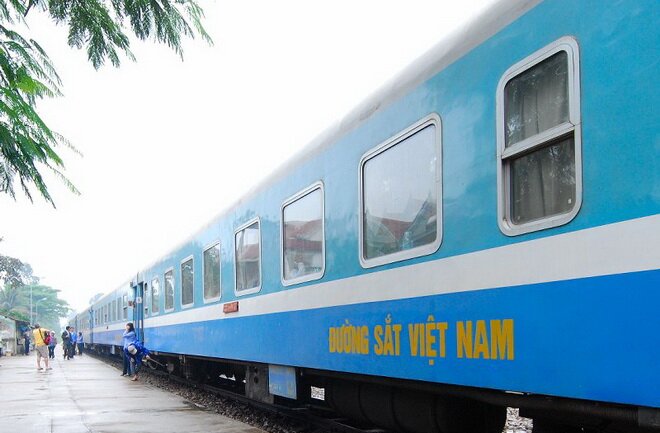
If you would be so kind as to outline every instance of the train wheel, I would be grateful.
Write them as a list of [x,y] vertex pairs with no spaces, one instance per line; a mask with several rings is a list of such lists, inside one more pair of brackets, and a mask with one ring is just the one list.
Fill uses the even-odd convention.
[[504,427],[506,420],[506,408],[495,406],[480,402],[466,399],[454,398],[438,398],[436,406],[436,411],[437,423],[442,433],[501,433]]
[[421,392],[402,389],[398,389],[394,391],[393,402],[393,406],[396,422],[404,432],[413,433],[435,433],[439,431],[435,420],[435,396]]

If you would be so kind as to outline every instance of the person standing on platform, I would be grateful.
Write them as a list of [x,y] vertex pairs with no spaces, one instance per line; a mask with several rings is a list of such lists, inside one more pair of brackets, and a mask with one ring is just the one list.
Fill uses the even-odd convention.
[[54,350],[57,344],[57,339],[55,334],[56,333],[51,331],[50,334],[50,341],[48,345],[49,355],[50,360],[55,358],[54,351]]
[[64,354],[63,357],[68,360],[71,359],[70,350],[71,352],[71,335],[69,331],[70,327],[66,326],[64,331],[61,336],[62,338],[62,342]]
[[50,330],[46,329],[42,329],[38,323],[36,323],[33,332],[34,339],[35,343],[35,349],[37,357],[37,367],[40,372],[44,369],[41,366],[41,358],[43,358],[45,362],[46,371],[53,369],[49,366],[48,345],[50,342]]
[[123,335],[123,369],[122,376],[131,376],[132,374],[130,361],[130,357],[128,351],[128,347],[137,341],[137,337],[136,335],[134,326],[132,322],[130,322],[125,325],[125,331]]
[[77,335],[75,331],[75,328],[71,326],[69,329],[70,334],[71,338],[70,342],[71,348],[70,355],[72,358],[76,355],[77,339]]
[[30,335],[28,331],[25,331],[23,335],[24,341],[24,354],[25,356],[29,355],[30,345]]
[[83,356],[84,342],[83,335],[81,331],[79,331],[77,337],[77,343],[79,355]]

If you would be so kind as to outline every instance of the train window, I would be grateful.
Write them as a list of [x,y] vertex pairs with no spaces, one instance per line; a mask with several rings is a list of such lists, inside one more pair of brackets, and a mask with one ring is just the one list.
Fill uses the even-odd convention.
[[261,274],[260,225],[260,221],[257,219],[251,221],[240,228],[235,233],[235,290],[238,295],[242,295],[259,291],[261,286]]
[[151,301],[151,306],[152,314],[158,314],[160,310],[159,304],[160,292],[160,284],[158,278],[153,278],[151,285],[152,290]]
[[371,267],[433,253],[438,249],[442,238],[441,225],[441,125],[439,117],[434,114],[422,120],[386,142],[366,153],[360,163],[360,257],[363,267]]
[[110,322],[113,322],[117,320],[116,313],[116,309],[117,301],[115,300],[113,300],[110,305]]
[[219,299],[221,294],[221,255],[220,244],[217,243],[204,250],[203,255],[203,297],[205,303]]
[[193,258],[189,257],[181,263],[181,303],[183,307],[191,306],[194,302],[194,279]]
[[537,52],[510,68],[501,79],[498,88],[498,219],[501,230],[507,235],[516,235],[565,224],[575,217],[581,204],[582,187],[581,178],[581,134],[578,45],[573,38],[565,37]]
[[126,320],[127,320],[128,316],[128,295],[126,294],[124,294],[122,298],[123,310],[123,319]]
[[120,298],[119,297],[116,301],[116,320],[118,320],[118,321],[122,319],[122,299]]
[[173,269],[169,269],[164,275],[165,295],[165,311],[170,311],[174,309],[174,282]]
[[322,184],[316,183],[287,200],[282,207],[281,243],[282,247],[281,264],[281,271],[282,281],[284,285],[294,284],[321,278],[324,272],[324,196]]

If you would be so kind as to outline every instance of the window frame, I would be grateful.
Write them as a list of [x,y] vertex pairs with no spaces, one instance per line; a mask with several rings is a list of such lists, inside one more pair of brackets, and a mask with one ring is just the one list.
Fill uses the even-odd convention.
[[[320,180],[310,185],[287,199],[282,203],[280,211],[280,272],[281,282],[283,286],[289,286],[306,282],[322,279],[325,273],[326,261],[325,216],[325,191],[323,182]],[[321,226],[322,234],[322,269],[318,272],[287,280],[284,273],[284,261],[285,257],[284,250],[284,209],[288,206],[312,193],[319,189],[321,193],[321,218],[322,222]]]
[[[260,217],[256,217],[251,219],[234,230],[233,237],[234,272],[234,295],[237,297],[243,296],[260,292],[263,285],[262,260],[262,243],[263,243]],[[256,221],[259,227],[259,285],[252,288],[241,290],[237,290],[238,258],[236,252],[236,235],[243,230],[255,223]]]
[[[497,150],[498,225],[504,235],[514,236],[563,225],[573,220],[580,210],[583,196],[582,169],[582,156],[580,68],[579,46],[577,40],[570,36],[565,36],[540,49],[507,69],[498,83],[496,96]],[[511,220],[511,161],[524,155],[551,145],[571,133],[573,134],[575,158],[575,203],[569,212],[548,216],[521,224],[514,224]],[[525,139],[506,148],[504,108],[505,86],[513,79],[561,51],[567,54],[568,88],[568,121]]]
[[[439,249],[443,239],[443,200],[442,143],[442,124],[441,117],[436,113],[431,113],[368,151],[360,158],[358,173],[358,198],[359,202],[358,217],[358,252],[360,263],[363,268],[371,268],[401,261],[433,254]],[[437,198],[436,207],[437,223],[436,238],[434,242],[417,247],[369,259],[365,258],[364,253],[364,169],[367,162],[397,145],[431,125],[435,126],[435,141],[434,145],[436,150],[436,176]]]
[[146,318],[150,316],[151,306],[151,287],[150,287],[148,282],[144,280],[143,285],[143,299],[142,308],[144,313],[144,318]]
[[[202,273],[201,277],[202,285],[202,299],[204,304],[216,302],[222,298],[222,251],[220,239],[216,241],[206,245],[202,250]],[[204,256],[207,251],[217,246],[220,252],[219,271],[219,293],[217,297],[206,298],[205,285],[205,263]]]
[[[164,297],[164,313],[168,313],[174,311],[176,306],[176,301],[175,303],[176,295],[175,297],[176,289],[175,283],[176,277],[173,266],[166,269],[163,273],[163,284],[165,296]],[[167,309],[166,299],[167,301],[166,288],[166,274],[171,271],[172,273],[173,289],[172,298],[172,307]]]
[[[191,254],[180,261],[179,267],[180,271],[180,304],[182,309],[187,309],[193,307],[195,302],[195,284],[194,255]],[[184,287],[183,286],[183,264],[188,261],[192,261],[192,302],[185,304],[183,302]]]
[[[159,315],[161,312],[161,307],[160,303],[161,295],[161,289],[159,277],[156,273],[151,280],[151,297],[150,301],[151,301],[150,305],[151,307],[150,312],[151,310],[151,315],[154,316]],[[156,303],[158,306],[158,310],[156,313],[153,307],[154,305],[153,298],[154,294],[153,287],[154,287],[153,282],[157,280],[159,289],[158,292],[158,299]]]

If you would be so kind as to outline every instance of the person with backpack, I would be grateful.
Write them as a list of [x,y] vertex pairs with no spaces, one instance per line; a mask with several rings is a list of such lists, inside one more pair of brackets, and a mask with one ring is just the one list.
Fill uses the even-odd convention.
[[37,323],[33,332],[36,353],[37,355],[37,365],[38,371],[42,371],[43,369],[41,366],[41,358],[43,358],[45,362],[46,371],[53,369],[49,366],[48,345],[50,342],[50,335],[51,331],[47,329],[43,328]]
[[56,333],[51,331],[50,334],[50,341],[48,345],[49,355],[50,360],[55,358],[54,351],[54,350],[57,344],[57,339],[55,334]]

